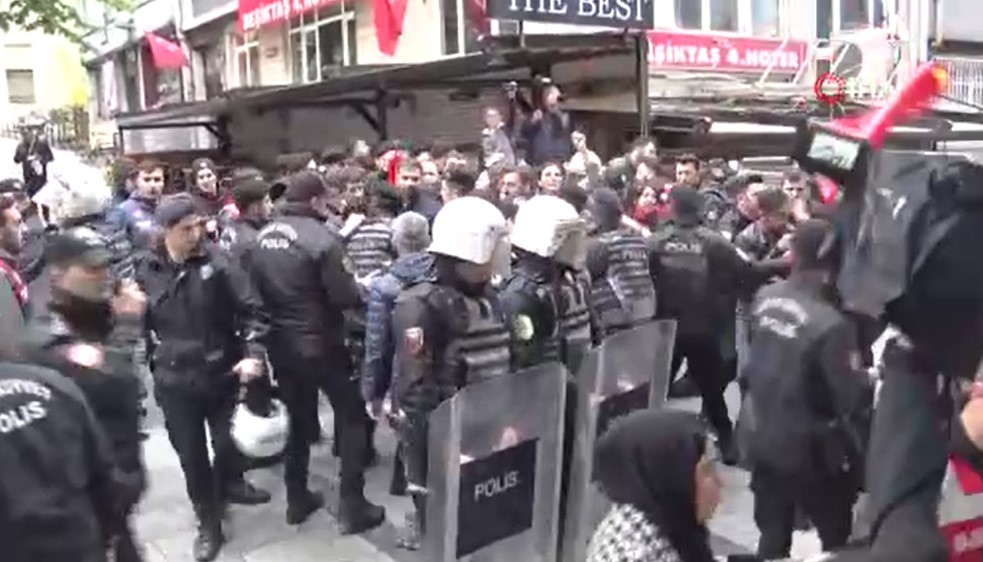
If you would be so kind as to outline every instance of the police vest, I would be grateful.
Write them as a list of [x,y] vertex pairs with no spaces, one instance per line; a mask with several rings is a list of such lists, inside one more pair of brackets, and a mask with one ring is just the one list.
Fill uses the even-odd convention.
[[463,307],[466,315],[466,326],[463,332],[453,344],[457,346],[457,355],[467,368],[461,384],[472,384],[508,373],[511,368],[511,356],[510,352],[511,334],[503,313],[497,301],[486,297],[474,298],[461,295],[457,305]]
[[392,261],[395,255],[392,243],[392,231],[387,221],[366,221],[357,227],[347,238],[345,245],[346,250],[353,263],[356,275],[361,277],[373,272],[386,269]]
[[576,375],[579,370],[582,361],[592,344],[590,319],[591,320],[588,282],[584,277],[567,272],[561,285],[559,316],[559,337],[563,345],[563,352],[562,363],[568,367],[570,373]]
[[595,280],[591,288],[591,299],[602,329],[626,327],[639,324],[652,318],[655,312],[656,296],[649,270],[648,257],[648,249],[643,238],[635,234],[619,231],[614,231],[601,235],[599,241],[606,247],[608,259],[605,277]]
[[663,304],[668,311],[684,316],[694,314],[695,311],[706,309],[706,301],[709,296],[709,267],[705,243],[697,229],[670,226],[655,236],[652,242],[659,262],[658,288]]
[[950,562],[969,562],[983,560],[983,478],[961,460],[954,458],[950,460],[945,480],[943,484],[941,500],[939,506],[939,514],[940,530],[948,543]]

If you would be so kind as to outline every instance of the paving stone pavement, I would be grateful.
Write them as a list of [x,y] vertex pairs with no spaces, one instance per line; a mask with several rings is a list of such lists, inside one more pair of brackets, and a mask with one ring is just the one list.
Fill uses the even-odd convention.
[[[395,528],[402,525],[412,508],[408,499],[389,496],[388,489],[395,443],[390,431],[380,429],[377,441],[381,456],[380,463],[367,474],[367,494],[371,500],[386,506],[388,521],[381,527],[363,536],[342,536],[329,510],[319,511],[301,526],[291,527],[285,523],[285,500],[281,466],[251,471],[246,477],[254,484],[273,493],[273,502],[262,506],[231,506],[225,527],[228,540],[218,562],[422,562],[422,557],[394,548]],[[135,518],[135,529],[146,550],[146,562],[190,562],[194,527],[193,513],[185,494],[183,476],[162,424],[159,411],[151,405],[148,421],[149,437],[144,446],[145,460],[149,474],[149,487]],[[722,466],[725,493],[723,502],[710,526],[714,551],[721,555],[751,552],[757,543],[757,532],[752,515],[753,501],[749,490],[747,472]],[[331,456],[330,445],[321,444],[312,449],[311,484],[313,489],[323,490],[331,502],[338,462]],[[815,531],[795,534],[793,556],[806,558],[820,551]],[[671,407],[698,410],[698,399],[673,401]],[[323,406],[322,425],[330,437],[331,418],[330,408]],[[737,411],[737,393],[732,388],[727,395],[733,416]]]

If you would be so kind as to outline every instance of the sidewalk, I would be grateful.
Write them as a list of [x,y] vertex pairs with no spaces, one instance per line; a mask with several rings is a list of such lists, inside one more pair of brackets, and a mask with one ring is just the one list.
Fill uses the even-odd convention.
[[[412,506],[408,499],[389,496],[388,491],[394,447],[393,434],[380,428],[378,442],[381,458],[379,464],[366,474],[367,494],[371,500],[386,507],[388,520],[381,528],[362,536],[341,536],[330,510],[336,495],[337,460],[332,457],[329,442],[313,447],[311,461],[311,488],[324,492],[330,508],[319,511],[300,527],[290,527],[285,522],[285,498],[281,466],[253,471],[246,476],[252,483],[272,493],[273,502],[260,506],[231,506],[225,527],[227,541],[218,560],[222,562],[421,562],[422,557],[395,548],[395,525],[402,525]],[[149,487],[135,519],[135,531],[146,547],[146,562],[192,562],[191,547],[195,531],[192,510],[185,494],[183,477],[175,454],[168,441],[158,412],[153,408],[148,423],[150,437],[145,443],[145,460],[149,474]],[[721,555],[752,552],[757,542],[757,531],[753,519],[753,500],[747,486],[748,474],[740,469],[721,467],[725,490],[723,502],[710,526],[715,554]],[[814,555],[820,551],[815,532],[796,532],[793,554],[799,557]],[[326,435],[331,436],[330,408],[322,409],[322,423]],[[673,406],[691,410],[698,408],[698,400],[674,401]],[[736,415],[736,405],[731,404],[731,415]]]

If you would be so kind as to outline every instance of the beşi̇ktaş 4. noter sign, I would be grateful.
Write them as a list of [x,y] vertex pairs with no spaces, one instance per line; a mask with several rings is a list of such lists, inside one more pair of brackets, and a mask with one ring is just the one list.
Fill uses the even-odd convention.
[[493,18],[508,20],[521,20],[623,28],[652,29],[654,13],[651,0],[487,0],[488,15]]

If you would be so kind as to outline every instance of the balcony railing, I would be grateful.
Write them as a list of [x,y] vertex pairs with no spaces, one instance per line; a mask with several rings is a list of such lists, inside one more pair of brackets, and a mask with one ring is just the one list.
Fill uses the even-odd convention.
[[936,56],[933,60],[947,70],[949,78],[947,96],[954,100],[980,108],[983,107],[983,60],[950,56]]

